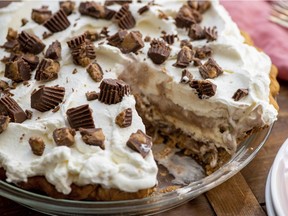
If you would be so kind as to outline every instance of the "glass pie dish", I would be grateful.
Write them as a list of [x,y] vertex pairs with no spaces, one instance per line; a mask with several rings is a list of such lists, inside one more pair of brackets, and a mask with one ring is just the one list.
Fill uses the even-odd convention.
[[[214,173],[199,180],[192,182],[188,185],[179,187],[173,191],[156,195],[138,200],[112,201],[107,202],[101,201],[76,201],[55,199],[42,195],[23,190],[15,186],[0,180],[0,192],[1,196],[5,197],[37,211],[48,214],[65,215],[75,215],[76,213],[82,215],[93,215],[97,214],[102,215],[126,215],[153,214],[165,211],[177,207],[224,182],[234,175],[247,165],[256,155],[266,141],[270,133],[273,126],[272,126],[252,135],[239,145],[237,152],[230,160]],[[159,185],[166,184],[168,180],[159,179]]]

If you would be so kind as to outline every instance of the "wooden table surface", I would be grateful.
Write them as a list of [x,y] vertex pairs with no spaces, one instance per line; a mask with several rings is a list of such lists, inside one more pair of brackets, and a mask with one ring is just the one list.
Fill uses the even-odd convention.
[[[189,202],[179,207],[164,213],[157,215],[162,216],[197,215],[197,216],[222,215],[237,215],[252,216],[266,215],[265,200],[265,186],[268,173],[279,148],[288,136],[288,82],[281,82],[281,88],[280,93],[277,99],[280,106],[280,110],[279,117],[267,142],[253,161],[240,172],[229,180],[217,187]],[[14,202],[0,196],[0,216],[9,216],[28,215],[32,216],[41,214],[28,209]]]

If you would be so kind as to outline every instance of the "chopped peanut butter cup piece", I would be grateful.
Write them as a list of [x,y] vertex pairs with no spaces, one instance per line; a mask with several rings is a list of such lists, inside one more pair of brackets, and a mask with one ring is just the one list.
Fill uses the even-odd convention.
[[54,33],[62,31],[66,29],[70,26],[70,23],[68,19],[66,14],[63,9],[60,9],[59,11],[54,14],[53,15],[51,18],[46,21],[43,25],[49,30]]
[[149,153],[152,147],[152,141],[151,137],[148,136],[140,130],[139,129],[136,133],[132,133],[128,141],[127,142],[127,146],[133,150],[141,154],[144,159]]
[[105,18],[105,7],[95,2],[91,2],[85,1],[87,2],[81,2],[79,8],[79,12],[83,15],[92,16],[90,17],[99,18]]
[[222,68],[218,65],[214,59],[210,58],[209,58],[207,62],[199,67],[199,71],[204,80],[209,78],[212,79],[217,77],[222,74],[223,74],[223,72]]
[[177,35],[171,34],[166,34],[161,37],[164,41],[165,41],[170,45],[174,44],[175,41],[175,37],[177,37]]
[[124,54],[132,52],[135,53],[139,50],[143,48],[144,47],[144,43],[142,39],[142,34],[138,31],[132,31],[124,37],[124,39],[119,48]]
[[177,60],[175,64],[173,64],[173,66],[183,68],[187,67],[190,63],[191,62],[192,62],[194,56],[194,52],[189,47],[185,46],[184,47],[183,46],[177,56]]
[[41,112],[45,112],[55,108],[57,106],[62,102],[65,94],[65,88],[61,87],[56,87],[58,86],[52,87],[46,87],[44,86],[38,90],[33,92],[31,96],[31,107]]
[[118,24],[118,26],[122,29],[130,29],[134,27],[136,23],[135,19],[132,14],[130,10],[129,9],[129,4],[124,4],[121,8],[115,15],[115,19],[117,20]]
[[0,80],[0,93],[9,89],[9,85],[6,81],[2,80]]
[[213,51],[210,47],[206,46],[204,46],[200,48],[196,48],[195,51],[195,57],[201,59],[208,58],[206,57],[211,57],[213,52]]
[[100,90],[99,101],[106,104],[116,104],[122,101],[122,99],[125,95],[129,95],[130,93],[130,89],[129,85],[124,82],[125,81],[114,79],[105,79],[101,82],[100,86]]
[[84,67],[88,66],[91,62],[92,60],[96,58],[96,53],[94,44],[89,42],[87,42],[77,47],[72,50],[71,54],[73,58],[73,62],[76,64],[81,66]]
[[55,61],[54,60],[45,58],[44,60],[43,58],[39,65],[36,71],[35,78],[38,81],[42,81],[47,82],[58,78],[58,73],[60,69],[60,65],[59,62]]
[[238,89],[234,94],[232,98],[236,101],[238,101],[245,97],[249,94],[249,90],[247,89]]
[[139,14],[141,15],[149,10],[149,5],[144,5],[146,6],[141,7],[138,11]]
[[115,120],[116,123],[119,127],[124,128],[131,126],[132,122],[132,109],[130,108],[128,108],[122,111],[122,112],[118,114]]
[[187,5],[183,5],[180,9],[176,16],[175,20],[176,22],[176,26],[179,28],[190,28],[193,24],[198,23],[200,23],[202,20],[202,15],[197,11],[192,9]]
[[28,52],[34,54],[38,54],[44,50],[45,46],[40,39],[36,36],[32,34],[27,33],[26,31],[22,31],[19,35],[18,37],[18,41],[22,50],[25,52]]
[[26,114],[23,110],[14,99],[9,96],[6,95],[0,98],[0,115],[2,115],[9,116],[11,121],[11,122],[20,123],[24,122],[27,119]]
[[92,110],[90,109],[88,104],[84,105],[82,105],[77,107],[68,109],[67,112],[66,111],[68,121],[71,127],[77,130],[80,128],[95,128],[94,121],[92,115]]
[[105,148],[104,142],[105,140],[105,136],[102,129],[100,128],[96,128],[88,129],[80,128],[79,130],[82,137],[82,139],[87,145],[98,146],[102,149],[104,150]]
[[61,47],[61,43],[57,40],[53,42],[52,43],[48,48],[45,55],[45,58],[47,58],[55,60],[59,60],[61,57],[61,52],[62,48]]
[[200,12],[200,13],[204,13],[205,12],[210,8],[211,4],[211,2],[210,1],[198,0],[188,0],[187,4],[188,2],[188,4],[191,8],[196,10]]
[[55,142],[58,146],[65,146],[69,147],[73,145],[75,143],[75,139],[74,137],[76,133],[74,129],[68,128],[59,128],[53,131],[53,138]]
[[128,4],[132,3],[132,0],[106,0],[105,3],[105,5],[110,6],[108,5],[118,4],[123,5],[124,4]]
[[153,39],[151,43],[150,42],[150,47],[148,51],[148,57],[156,64],[161,64],[165,62],[168,58],[170,54],[171,50],[172,49],[168,46],[166,44],[164,41],[160,41],[160,40]]
[[193,49],[193,47],[190,41],[188,40],[181,40],[180,45],[181,48],[185,46],[189,47],[192,51]]
[[86,69],[92,79],[96,82],[100,82],[103,78],[103,72],[101,66],[96,62],[92,62],[94,63],[91,63],[87,69]]
[[108,43],[108,44],[113,46],[120,47],[122,43],[123,42],[125,37],[128,35],[128,31],[126,30],[121,30],[121,28],[118,32],[108,38],[107,37]]
[[208,80],[192,80],[190,83],[190,87],[196,90],[197,93],[199,98],[202,99],[208,98],[214,96],[216,92],[217,86]]
[[181,78],[180,83],[186,83],[184,84],[189,83],[192,81],[193,77],[193,75],[186,69],[185,68],[182,72],[182,74]]
[[46,21],[52,16],[52,12],[45,7],[40,8],[42,9],[32,9],[32,13],[31,15],[32,21],[33,19],[36,23],[41,24],[42,24]]
[[8,30],[6,37],[6,38],[8,41],[12,41],[17,39],[18,33],[17,31],[9,27]]
[[44,152],[45,148],[45,145],[43,139],[40,137],[30,137],[29,142],[31,149],[34,154],[38,156],[42,156]]
[[190,28],[188,32],[188,36],[193,40],[201,40],[206,38],[205,32],[203,28],[198,24],[193,24]]
[[205,36],[207,40],[207,42],[209,42],[217,40],[218,34],[216,26],[212,27],[213,28],[209,27],[204,27],[204,30]]
[[72,49],[77,47],[83,44],[84,42],[85,44],[86,35],[87,37],[86,33],[79,35],[74,37],[68,41],[67,40],[68,47]]
[[71,1],[67,0],[69,1],[60,1],[59,4],[60,8],[64,11],[67,16],[71,15],[75,9],[75,2]]
[[94,42],[99,40],[103,38],[104,38],[101,34],[95,31],[87,31],[85,32],[86,36],[86,39],[91,41]]
[[10,120],[9,116],[1,115],[0,116],[0,134],[7,129],[8,125],[10,121]]
[[88,101],[90,101],[95,100],[99,98],[99,93],[96,93],[96,91],[91,91],[93,92],[88,92],[85,94]]
[[28,54],[24,54],[22,57],[22,58],[30,67],[31,71],[32,71],[37,68],[37,67],[39,63],[39,57],[33,54],[27,53]]
[[29,64],[26,62],[21,58],[17,58],[15,61],[11,61],[6,64],[5,67],[5,72],[4,76],[16,82],[20,82],[28,80],[31,78],[31,70]]

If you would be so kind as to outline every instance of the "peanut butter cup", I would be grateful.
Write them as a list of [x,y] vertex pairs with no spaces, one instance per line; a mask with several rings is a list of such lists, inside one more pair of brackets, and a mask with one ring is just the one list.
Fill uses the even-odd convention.
[[127,146],[133,150],[141,154],[141,155],[144,159],[149,153],[152,147],[152,138],[149,136],[148,136],[140,130],[139,129],[136,133],[132,133],[128,141],[127,142]]
[[151,43],[150,42],[150,47],[148,51],[148,57],[156,64],[161,64],[165,62],[168,58],[170,54],[171,50],[171,49],[164,41],[153,39]]
[[68,19],[66,14],[63,9],[60,9],[59,11],[54,14],[53,15],[51,18],[46,21],[43,25],[49,30],[54,33],[62,31],[66,29],[70,26],[70,23]]
[[60,69],[60,65],[59,62],[55,61],[52,59],[44,58],[40,63],[36,71],[35,78],[38,82],[39,81],[47,82],[58,78],[58,73]]
[[33,54],[38,54],[44,50],[45,46],[42,42],[36,35],[28,33],[29,32],[23,31],[19,34],[18,39],[18,41],[22,50],[25,52],[29,52]]
[[131,126],[132,122],[132,109],[130,108],[128,108],[124,110],[117,115],[115,121],[118,126],[122,128],[125,128]]
[[105,140],[105,136],[102,129],[100,128],[89,128],[91,129],[80,128],[79,130],[82,137],[82,140],[88,145],[94,146],[98,146],[102,149],[104,150],[105,148],[104,142]]
[[26,114],[23,110],[14,99],[9,96],[5,95],[0,98],[0,115],[2,115],[9,116],[11,122],[20,123],[24,122],[27,119]]
[[77,130],[80,128],[95,128],[94,121],[92,115],[92,110],[90,109],[88,104],[84,105],[68,109],[67,112],[66,111],[68,121],[71,127]]
[[53,138],[55,142],[58,146],[65,146],[69,147],[73,145],[75,143],[75,139],[74,137],[76,133],[74,129],[68,128],[59,128],[53,131]]
[[136,23],[135,19],[132,14],[130,10],[129,9],[129,4],[124,4],[121,8],[115,15],[115,19],[117,20],[119,28],[124,29],[130,29],[134,27]]

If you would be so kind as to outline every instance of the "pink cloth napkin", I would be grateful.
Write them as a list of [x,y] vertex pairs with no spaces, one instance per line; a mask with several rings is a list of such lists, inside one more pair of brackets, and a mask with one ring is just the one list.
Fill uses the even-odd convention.
[[228,10],[232,18],[238,25],[241,29],[248,33],[252,38],[256,46],[260,48],[266,52],[271,58],[273,63],[278,67],[279,73],[278,77],[284,80],[288,80],[288,28],[285,28],[269,21],[269,16],[271,8],[270,3],[264,0],[249,1],[241,0],[234,1],[228,0],[222,0],[221,2],[226,9]]

